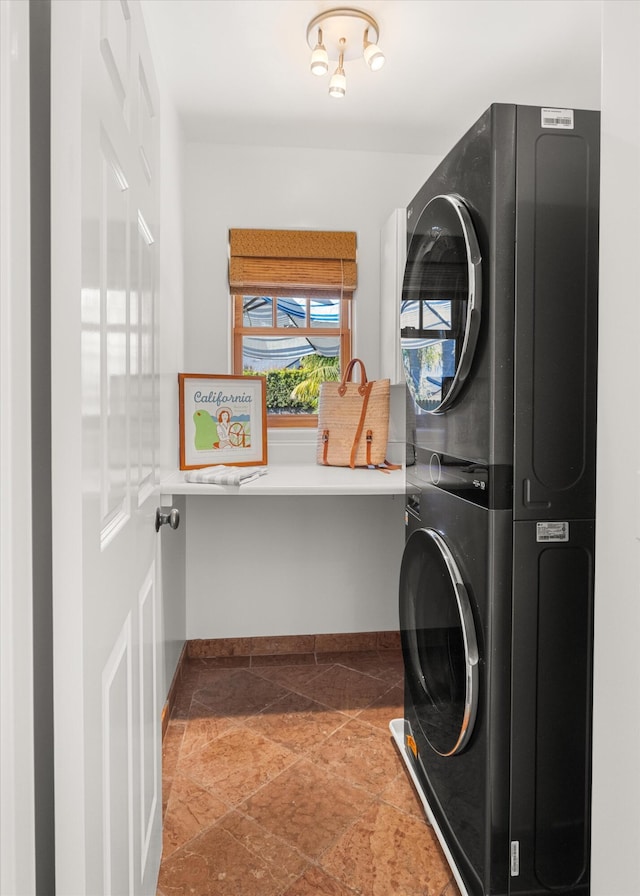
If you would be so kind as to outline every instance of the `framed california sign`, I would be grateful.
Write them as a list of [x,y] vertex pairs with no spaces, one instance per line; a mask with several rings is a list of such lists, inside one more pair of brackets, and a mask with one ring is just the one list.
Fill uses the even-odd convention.
[[263,465],[267,463],[266,380],[261,376],[241,376],[179,373],[178,377],[179,395],[180,469],[186,470],[222,464],[235,466],[252,465]]

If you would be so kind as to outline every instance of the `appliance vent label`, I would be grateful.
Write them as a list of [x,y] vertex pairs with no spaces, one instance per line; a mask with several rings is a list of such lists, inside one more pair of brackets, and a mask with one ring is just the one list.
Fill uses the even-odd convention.
[[536,522],[536,542],[569,542],[569,523],[557,521]]
[[570,129],[574,129],[574,113],[573,109],[541,108],[541,127],[545,128]]
[[510,848],[510,871],[511,877],[515,877],[519,876],[519,867],[520,863],[519,848],[519,841],[512,841]]

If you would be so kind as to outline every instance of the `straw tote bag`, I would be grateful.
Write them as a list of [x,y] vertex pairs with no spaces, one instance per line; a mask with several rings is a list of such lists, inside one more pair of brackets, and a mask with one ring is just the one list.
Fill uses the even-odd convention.
[[[373,381],[367,380],[364,363],[356,357],[348,364],[341,382],[326,382],[321,385],[318,412],[317,464],[334,466],[395,468],[385,461],[388,440],[390,379]],[[360,384],[351,379],[357,364],[360,368]]]

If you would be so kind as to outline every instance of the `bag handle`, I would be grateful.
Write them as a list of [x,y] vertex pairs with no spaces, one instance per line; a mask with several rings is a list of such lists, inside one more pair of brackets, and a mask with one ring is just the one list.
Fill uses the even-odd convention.
[[363,362],[360,358],[355,358],[350,361],[345,370],[340,387],[338,389],[338,394],[342,397],[346,392],[346,386],[348,382],[352,382],[353,372],[355,368],[356,364],[360,365],[360,379],[359,394],[364,395],[366,390],[367,380],[366,370]]
[[364,383],[361,387],[364,391],[364,397],[359,422],[352,446],[350,458],[350,467],[355,468],[355,459],[358,446],[361,436],[365,419],[367,407],[373,384],[371,381]]

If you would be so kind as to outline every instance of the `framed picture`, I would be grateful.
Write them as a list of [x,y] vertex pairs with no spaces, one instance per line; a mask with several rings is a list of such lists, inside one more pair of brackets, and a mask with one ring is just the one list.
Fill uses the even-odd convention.
[[178,375],[179,395],[180,469],[187,470],[222,464],[235,466],[262,465],[267,463],[266,384],[265,377],[182,373]]

